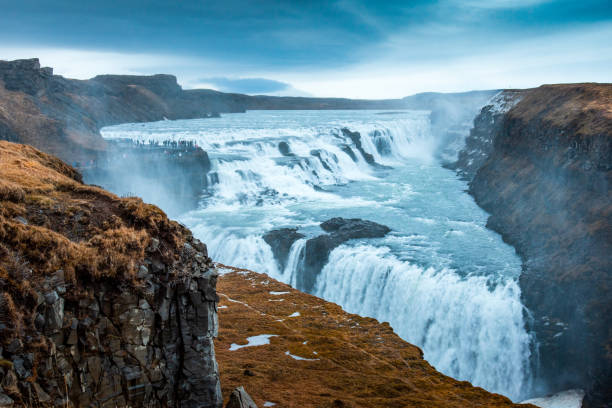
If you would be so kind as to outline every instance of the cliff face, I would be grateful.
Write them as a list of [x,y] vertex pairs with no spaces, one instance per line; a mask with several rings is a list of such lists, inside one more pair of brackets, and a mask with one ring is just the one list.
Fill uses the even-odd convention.
[[216,309],[216,271],[208,257],[205,245],[192,237],[188,230],[167,218],[158,208],[134,198],[122,199],[99,188],[82,184],[78,173],[62,162],[31,147],[0,141],[0,400],[6,407],[13,403],[28,406],[158,406],[219,407],[222,401],[213,341],[218,329]]
[[[587,390],[587,400],[594,406],[612,403],[612,334],[612,296],[612,197],[610,186],[612,175],[612,84],[573,84],[544,86],[523,92],[521,100],[504,115],[490,122],[490,113],[485,108],[475,122],[475,129],[468,141],[459,166],[466,175],[475,174],[469,188],[479,205],[492,214],[487,225],[501,233],[505,240],[515,247],[523,260],[523,272],[520,279],[524,303],[533,315],[533,325],[539,344],[539,375],[553,390],[581,387]],[[490,151],[475,173],[474,166],[465,165],[475,144],[487,143],[486,130],[480,123],[490,123]]]
[[41,68],[37,59],[0,62],[0,137],[6,140],[29,144],[72,162],[93,158],[107,147],[99,132],[100,128],[109,125],[130,122],[142,122],[169,119],[199,118],[208,116],[212,112],[241,112],[245,109],[243,104],[230,94],[217,93],[213,95],[182,90],[173,75],[138,76],[104,75],[84,81],[68,79],[52,74],[52,68]]
[[490,393],[467,382],[456,380],[441,374],[425,361],[421,350],[398,337],[387,323],[380,323],[374,319],[346,313],[337,305],[299,291],[264,275],[244,270],[218,266],[221,273],[218,284],[220,299],[219,314],[220,326],[219,337],[216,341],[222,388],[226,397],[237,385],[243,385],[259,406],[301,407],[462,407],[519,407],[505,397]]

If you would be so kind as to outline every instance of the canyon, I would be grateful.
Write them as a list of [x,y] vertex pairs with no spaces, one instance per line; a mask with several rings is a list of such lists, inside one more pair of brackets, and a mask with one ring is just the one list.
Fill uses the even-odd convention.
[[[136,172],[134,162],[127,160],[104,169],[79,168],[82,173],[121,192],[122,199],[99,188],[82,184],[80,173],[56,158],[26,146],[0,142],[2,170],[0,177],[2,274],[2,386],[6,397],[19,404],[51,404],[69,400],[76,406],[98,403],[216,406],[235,388],[243,384],[259,405],[272,400],[283,406],[308,406],[308,401],[335,406],[389,406],[375,395],[387,394],[409,407],[434,399],[441,406],[513,406],[510,400],[437,373],[423,358],[422,351],[397,337],[388,325],[346,313],[334,305],[247,270],[214,265],[207,248],[190,231],[167,218],[159,209],[132,197],[131,186],[119,186],[100,171]],[[470,115],[469,133],[456,157],[445,162],[465,180],[476,203],[490,214],[486,225],[516,249],[523,266],[518,281],[526,329],[534,335],[531,362],[535,388],[543,393],[579,388],[586,390],[585,407],[608,406],[612,400],[611,313],[612,199],[609,186],[612,175],[612,84],[546,85],[538,88],[443,95],[421,94],[402,99],[378,101],[251,96],[204,90],[183,90],[171,74],[146,77],[105,75],[82,81],[59,77],[33,59],[0,63],[0,139],[31,145],[73,164],[106,160],[131,151],[143,161],[165,162],[151,178],[161,180],[165,196],[176,195],[184,205],[168,212],[176,214],[198,207],[200,192],[211,187],[211,163],[207,150],[199,146],[192,157],[176,163],[171,158],[108,142],[99,135],[102,127],[120,123],[199,118],[213,122],[215,114],[260,109],[428,109],[433,134],[440,142],[440,157],[447,157],[444,148],[462,142],[465,118]],[[332,249],[358,235],[336,236],[346,221],[331,220],[320,236],[307,236],[295,225],[267,232],[273,259],[281,273],[291,261],[292,244],[301,241],[305,251],[319,243],[326,255],[307,256],[311,271],[296,287],[312,292]],[[341,129],[338,136],[354,144],[351,159],[377,165],[372,154],[383,156],[384,144],[366,153],[358,132]],[[256,334],[253,327],[264,327],[272,337],[269,346],[228,351]],[[331,374],[340,365],[348,374],[368,370],[358,384],[346,384]],[[297,154],[286,143],[277,147],[287,164],[295,167]],[[313,152],[313,159],[331,167],[323,152]],[[315,397],[311,391],[323,382],[330,388]],[[291,387],[295,378],[306,378],[304,388]],[[319,358],[303,342],[320,345]],[[286,292],[283,302],[276,302],[271,292]],[[274,321],[299,309],[300,317]],[[335,342],[325,343],[323,333],[334,333]],[[333,357],[334,353],[347,353],[343,362]],[[217,279],[221,296],[217,319]],[[217,354],[211,344],[218,331]],[[188,175],[178,180],[172,176],[175,171]],[[106,256],[114,260],[110,265],[99,258]],[[384,236],[388,229],[371,236]]]

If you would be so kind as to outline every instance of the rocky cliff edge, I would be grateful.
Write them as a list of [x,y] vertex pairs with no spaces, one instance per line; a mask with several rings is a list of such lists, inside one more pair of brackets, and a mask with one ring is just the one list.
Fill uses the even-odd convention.
[[213,341],[218,329],[216,284],[217,276],[204,244],[193,238],[188,230],[167,218],[161,210],[136,198],[121,199],[99,188],[82,184],[76,171],[59,160],[28,146],[0,141],[0,401],[3,406],[154,406],[219,407],[222,401]]

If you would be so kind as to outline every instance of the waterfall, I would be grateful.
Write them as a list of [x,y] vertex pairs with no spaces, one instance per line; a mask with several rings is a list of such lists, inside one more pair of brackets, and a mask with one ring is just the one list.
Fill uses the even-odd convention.
[[529,336],[524,330],[523,307],[520,300],[520,289],[515,279],[500,279],[497,283],[485,276],[461,277],[450,270],[427,269],[396,259],[386,248],[360,245],[355,247],[342,246],[333,251],[316,284],[314,294],[339,304],[349,312],[372,317],[388,322],[401,337],[423,348],[426,359],[439,370],[455,378],[468,379],[474,384],[495,392],[503,393],[514,399],[520,399],[530,387],[529,366]]
[[294,242],[292,246],[288,256],[287,263],[282,276],[277,279],[289,283],[291,286],[296,287],[297,274],[298,274],[301,268],[301,263],[303,262],[304,250],[307,239],[302,238]]
[[[516,399],[530,395],[529,336],[525,329],[520,293],[516,280],[520,272],[520,260],[498,235],[485,228],[487,216],[465,192],[466,185],[434,160],[439,141],[433,136],[428,112],[411,111],[398,115],[378,115],[374,112],[327,111],[263,112],[230,115],[214,120],[166,121],[147,124],[126,124],[103,130],[104,136],[140,140],[193,140],[208,153],[212,166],[208,175],[209,187],[203,195],[201,208],[179,218],[208,246],[210,256],[217,262],[253,270],[295,286],[301,270],[307,240],[323,233],[318,224],[332,217],[361,218],[385,224],[393,230],[393,239],[356,241],[334,249],[316,281],[315,294],[340,305],[350,312],[388,321],[400,337],[423,348],[427,360],[443,373]],[[297,227],[306,237],[293,242],[284,270],[280,270],[272,250],[262,237],[272,229]]]

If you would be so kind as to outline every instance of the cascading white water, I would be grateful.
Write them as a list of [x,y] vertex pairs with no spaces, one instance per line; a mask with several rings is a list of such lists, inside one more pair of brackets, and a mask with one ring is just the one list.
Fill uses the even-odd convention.
[[304,251],[307,240],[308,239],[302,238],[294,242],[290,250],[285,268],[284,267],[283,275],[278,278],[278,279],[288,283],[294,287],[296,287],[297,274],[301,269],[301,264],[303,261]]
[[[338,303],[349,311],[387,321],[405,339],[423,348],[426,359],[442,372],[517,399],[530,395],[529,336],[525,330],[519,287],[516,281],[520,272],[520,261],[512,249],[496,234],[485,228],[487,216],[465,192],[466,184],[434,160],[437,141],[432,136],[427,112],[409,112],[399,115],[383,115],[362,111],[278,112],[269,111],[230,115],[217,119],[161,122],[117,126],[103,130],[104,137],[126,137],[142,140],[186,139],[195,141],[209,153],[213,167],[208,176],[211,186],[204,196],[201,208],[180,218],[208,246],[210,255],[215,261],[264,273],[295,286],[300,273],[307,239],[322,234],[319,224],[332,217],[363,218],[389,226],[393,231],[387,238],[352,241],[334,250],[317,280],[315,294]],[[262,237],[266,232],[281,227],[299,227],[306,237],[295,242],[289,252],[284,270],[280,269],[271,249]],[[361,149],[382,166],[370,166],[356,143],[341,130],[345,127],[360,134]]]
[[446,269],[423,268],[397,259],[387,248],[360,245],[354,247],[342,246],[333,251],[327,264],[318,278],[314,294],[342,305],[348,312],[375,317],[382,321],[388,321],[397,333],[406,340],[422,347],[426,358],[440,371],[457,378],[470,378],[472,382],[491,391],[504,393],[519,399],[530,385],[529,370],[529,337],[524,329],[523,307],[520,301],[520,289],[514,279],[500,278],[498,282],[491,282],[489,277],[479,276],[461,277],[453,271]]

